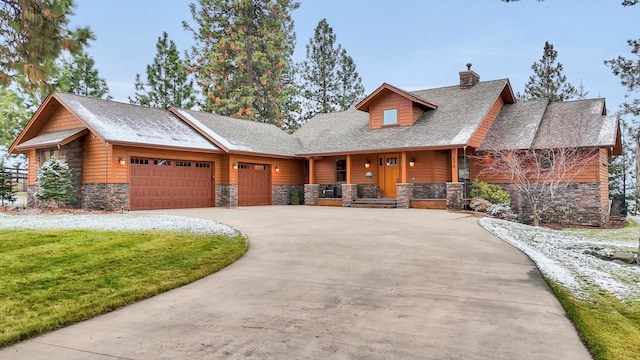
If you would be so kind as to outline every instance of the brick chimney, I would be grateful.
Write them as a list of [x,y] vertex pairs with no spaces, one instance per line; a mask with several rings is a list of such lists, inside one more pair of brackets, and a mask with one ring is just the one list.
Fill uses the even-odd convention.
[[467,71],[465,71],[459,72],[460,82],[460,88],[470,88],[472,87],[479,82],[480,78],[478,74],[471,70],[472,63],[468,63],[466,64],[467,68]]

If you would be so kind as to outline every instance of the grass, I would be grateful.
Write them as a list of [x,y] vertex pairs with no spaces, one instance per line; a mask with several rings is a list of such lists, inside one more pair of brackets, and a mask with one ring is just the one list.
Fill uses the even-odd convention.
[[640,233],[640,224],[636,223],[633,219],[627,218],[629,225],[623,228],[619,229],[569,229],[563,230],[576,234],[591,238],[602,240],[609,240],[634,242],[637,244]]
[[88,230],[52,231],[14,230],[10,231],[2,230],[0,234],[0,328],[0,346],[6,346],[17,341],[105,313],[125,305],[189,283],[219,270],[241,257],[247,250],[248,244],[242,235],[209,235],[186,233],[158,232],[115,232]]
[[609,294],[593,292],[587,300],[576,299],[570,292],[558,284],[550,282],[550,286],[572,321],[583,341],[589,349],[595,360],[640,360],[640,302],[624,303]]

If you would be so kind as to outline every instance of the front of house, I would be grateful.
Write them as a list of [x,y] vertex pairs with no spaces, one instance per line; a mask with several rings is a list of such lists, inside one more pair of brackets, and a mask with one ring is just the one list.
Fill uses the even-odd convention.
[[52,156],[66,160],[72,169],[79,207],[132,210],[189,207],[271,205],[289,204],[294,191],[309,205],[354,206],[366,199],[389,199],[394,206],[445,209],[462,209],[468,196],[465,185],[476,179],[500,184],[511,192],[512,206],[519,211],[523,220],[527,219],[527,204],[512,186],[513,179],[486,174],[483,155],[500,143],[525,149],[535,148],[550,138],[544,129],[556,126],[553,119],[579,118],[588,135],[579,146],[600,152],[598,159],[572,180],[576,185],[562,200],[575,209],[568,222],[601,225],[608,220],[608,189],[607,166],[610,157],[620,153],[620,134],[616,117],[607,117],[603,99],[550,104],[546,101],[517,102],[508,79],[481,82],[474,71],[459,72],[460,83],[454,86],[409,92],[384,84],[348,111],[317,115],[291,136],[271,125],[195,111],[173,108],[164,110],[58,93],[46,99],[9,150],[14,153],[24,153],[29,159],[29,194],[36,190],[36,170]]

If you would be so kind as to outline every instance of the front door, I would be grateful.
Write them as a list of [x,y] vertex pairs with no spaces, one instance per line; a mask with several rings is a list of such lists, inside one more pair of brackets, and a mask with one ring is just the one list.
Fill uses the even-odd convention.
[[378,179],[378,185],[381,190],[382,197],[397,197],[396,184],[398,183],[400,156],[399,154],[387,154],[379,156]]

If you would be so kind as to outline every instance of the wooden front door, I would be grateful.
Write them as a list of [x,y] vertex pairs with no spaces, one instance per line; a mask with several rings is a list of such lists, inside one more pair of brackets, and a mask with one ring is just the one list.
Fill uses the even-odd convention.
[[400,154],[387,154],[379,156],[378,177],[378,186],[381,190],[381,195],[384,197],[397,197],[396,185],[399,181],[399,176]]

